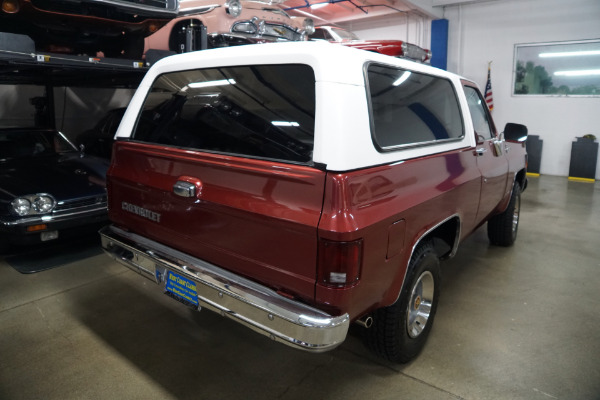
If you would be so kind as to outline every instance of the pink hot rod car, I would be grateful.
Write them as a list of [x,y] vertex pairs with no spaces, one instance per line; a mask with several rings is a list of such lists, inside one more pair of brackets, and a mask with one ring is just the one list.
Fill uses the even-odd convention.
[[191,0],[180,3],[179,17],[171,21],[164,27],[157,32],[145,39],[145,51],[153,49],[180,53],[190,51],[233,45],[282,41],[300,41],[307,40],[307,35],[314,33],[314,24],[311,18],[297,17],[291,17],[275,2],[236,0]]

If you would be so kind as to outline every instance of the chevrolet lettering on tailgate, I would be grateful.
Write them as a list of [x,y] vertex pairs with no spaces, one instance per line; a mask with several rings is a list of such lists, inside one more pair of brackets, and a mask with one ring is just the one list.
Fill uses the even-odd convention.
[[145,208],[132,204],[126,202],[122,202],[122,209],[129,212],[150,220],[156,222],[160,222],[161,214],[157,213]]
[[101,231],[103,249],[122,264],[155,281],[160,290],[185,303],[215,311],[284,344],[313,352],[332,350],[344,341],[351,322],[364,327],[366,345],[381,357],[396,362],[408,362],[420,353],[433,326],[440,292],[440,260],[454,256],[462,240],[486,223],[490,243],[509,247],[517,238],[521,193],[526,187],[526,126],[510,123],[499,133],[476,84],[451,73],[403,59],[323,42],[299,42],[240,46],[188,53],[162,59],[150,68],[127,110],[117,132],[111,167],[107,173],[110,225]]

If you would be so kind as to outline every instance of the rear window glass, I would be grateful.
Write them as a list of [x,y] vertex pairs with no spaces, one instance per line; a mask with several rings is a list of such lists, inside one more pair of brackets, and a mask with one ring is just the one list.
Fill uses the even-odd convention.
[[146,100],[133,136],[135,140],[205,151],[304,163],[311,161],[314,141],[315,81],[313,69],[306,65],[289,64],[285,65],[241,66],[181,71],[160,75],[154,83]]
[[375,142],[380,150],[384,150],[460,139],[464,136],[463,123],[456,95],[451,82],[441,78],[402,69],[372,64],[367,67],[368,84],[370,93],[369,97],[372,115],[372,131]]

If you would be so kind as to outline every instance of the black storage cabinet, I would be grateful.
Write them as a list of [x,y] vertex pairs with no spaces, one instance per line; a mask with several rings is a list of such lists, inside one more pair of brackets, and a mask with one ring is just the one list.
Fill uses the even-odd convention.
[[540,174],[542,153],[543,146],[543,142],[538,135],[528,135],[526,143],[526,148],[528,156],[528,161],[527,172],[532,173]]
[[595,180],[595,176],[598,154],[598,143],[590,139],[578,137],[572,144],[570,164],[569,177],[576,178],[582,178]]

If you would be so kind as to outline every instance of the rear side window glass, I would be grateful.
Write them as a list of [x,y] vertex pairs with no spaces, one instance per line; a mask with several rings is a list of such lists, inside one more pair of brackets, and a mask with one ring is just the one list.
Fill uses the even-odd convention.
[[367,74],[371,112],[372,133],[376,144],[380,150],[391,150],[398,148],[428,144],[461,139],[464,135],[463,123],[456,94],[451,83],[445,79],[399,68],[370,64],[367,69]]
[[153,84],[145,103],[133,135],[134,140],[197,150],[304,163],[311,161],[314,142],[315,80],[313,69],[306,65],[290,64],[286,65],[240,66],[181,71],[160,75]]

